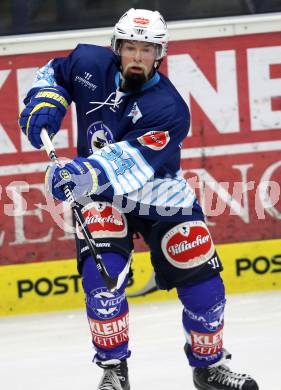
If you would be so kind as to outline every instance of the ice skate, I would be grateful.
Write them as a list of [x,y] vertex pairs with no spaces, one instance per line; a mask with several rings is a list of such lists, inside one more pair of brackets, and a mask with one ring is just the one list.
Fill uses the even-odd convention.
[[101,362],[97,363],[100,367],[104,369],[104,373],[97,390],[130,390],[130,386],[129,382],[128,373],[127,361],[124,360],[118,363],[111,363],[109,364]]
[[223,365],[218,366],[205,368],[194,368],[193,373],[193,379],[196,389],[201,390],[258,390],[259,388],[255,380],[248,375],[232,372],[227,366]]

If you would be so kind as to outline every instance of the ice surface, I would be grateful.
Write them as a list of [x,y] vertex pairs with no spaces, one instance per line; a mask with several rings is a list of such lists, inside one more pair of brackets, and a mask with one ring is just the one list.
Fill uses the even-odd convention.
[[[84,311],[76,311],[0,318],[0,388],[4,390],[96,390],[102,371],[91,362],[92,350],[88,325]],[[131,390],[190,390],[194,389],[190,370],[183,352],[184,339],[181,324],[181,305],[176,300],[152,304],[141,304],[131,305],[130,316],[130,329],[132,356],[129,361]],[[250,373],[258,380],[261,390],[281,390],[281,361],[280,357],[281,345],[281,291],[257,293],[229,296],[226,310],[225,337],[225,345],[233,356],[230,368]]]

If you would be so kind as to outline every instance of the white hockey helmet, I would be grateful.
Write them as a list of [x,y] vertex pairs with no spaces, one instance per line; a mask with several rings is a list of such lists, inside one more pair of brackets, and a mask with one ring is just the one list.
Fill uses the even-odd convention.
[[158,45],[159,49],[156,60],[160,60],[166,55],[168,43],[168,32],[166,23],[161,14],[157,11],[152,11],[148,10],[131,8],[125,13],[115,25],[111,42],[112,50],[119,55],[118,51],[120,40],[133,40],[154,43]]

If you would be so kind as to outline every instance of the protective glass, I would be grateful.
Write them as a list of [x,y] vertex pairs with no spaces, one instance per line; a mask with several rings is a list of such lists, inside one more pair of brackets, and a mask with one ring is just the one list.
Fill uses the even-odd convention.
[[161,45],[160,45],[153,43],[134,41],[124,41],[120,46],[118,51],[121,56],[122,54],[122,57],[126,57],[131,59],[146,60],[157,60],[159,57],[161,53]]

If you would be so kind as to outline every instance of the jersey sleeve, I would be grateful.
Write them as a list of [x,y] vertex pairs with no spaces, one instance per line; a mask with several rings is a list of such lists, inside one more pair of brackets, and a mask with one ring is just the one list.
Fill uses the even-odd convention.
[[115,195],[120,195],[129,193],[139,189],[145,185],[157,172],[160,168],[172,159],[179,158],[181,145],[183,140],[187,134],[189,126],[189,113],[186,105],[182,105],[182,111],[174,105],[169,105],[162,111],[162,116],[155,110],[146,116],[146,120],[139,124],[149,123],[149,126],[140,126],[128,132],[120,142],[108,145],[97,151],[89,157],[93,164],[97,164],[102,168]]
[[75,77],[80,68],[83,68],[85,63],[85,69],[90,62],[92,69],[98,68],[98,64],[97,59],[103,63],[109,60],[112,54],[109,49],[93,45],[79,44],[70,54],[64,57],[58,57],[51,60],[44,66],[37,71],[34,83],[32,88],[36,87],[55,86],[59,85],[67,90],[73,101],[75,101],[74,86]]
[[73,68],[75,64],[79,57],[79,44],[76,49],[71,52],[68,56],[64,57],[60,57],[52,59],[44,66],[37,70],[32,88],[38,88],[58,85],[64,87],[70,95],[72,90],[71,81],[71,77]]

